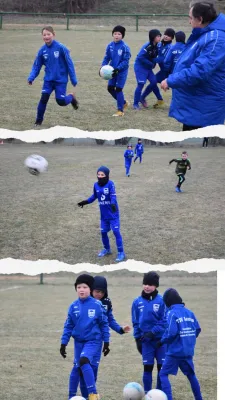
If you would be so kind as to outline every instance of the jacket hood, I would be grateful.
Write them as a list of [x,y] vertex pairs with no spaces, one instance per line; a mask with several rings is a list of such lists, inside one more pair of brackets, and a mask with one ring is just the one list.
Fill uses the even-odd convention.
[[216,19],[210,24],[209,23],[208,28],[210,28],[210,30],[214,30],[215,29],[223,31],[225,31],[225,14],[220,13]]

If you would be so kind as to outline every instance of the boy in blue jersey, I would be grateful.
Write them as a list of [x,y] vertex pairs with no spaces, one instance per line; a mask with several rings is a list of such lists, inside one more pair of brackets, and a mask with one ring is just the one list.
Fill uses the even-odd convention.
[[[134,94],[134,98],[133,109],[138,110],[140,109],[139,104],[141,100],[141,94],[145,84],[147,80],[151,82],[151,84],[155,84],[157,88],[157,82],[156,77],[152,70],[155,67],[156,63],[155,61],[158,55],[158,44],[160,41],[162,36],[159,30],[155,29],[149,31],[149,42],[145,43],[140,50],[135,60],[134,66],[134,70],[137,82],[137,86]],[[159,88],[158,90],[158,96],[160,96]]]
[[[82,274],[76,279],[75,288],[78,294],[78,299],[73,302],[69,307],[67,319],[65,323],[61,341],[60,353],[64,359],[66,356],[66,347],[68,344],[71,337],[72,336],[74,340],[74,366],[70,374],[69,387],[69,399],[75,395],[80,378],[80,373],[83,376],[87,390],[89,400],[98,400],[99,398],[96,387],[93,369],[91,365],[93,360],[102,349],[105,357],[109,352],[109,339],[110,337],[108,321],[103,307],[101,302],[95,299],[90,295],[94,281],[94,278],[88,274]],[[103,351],[102,348],[102,342],[104,342]]]
[[163,105],[164,105],[164,101],[157,85],[157,83],[161,83],[165,78],[166,76],[164,68],[164,60],[172,44],[172,40],[173,40],[175,35],[175,31],[171,28],[167,28],[164,33],[162,41],[158,44],[158,55],[155,61],[159,65],[160,69],[161,70],[157,72],[156,77],[156,84],[155,82],[151,82],[146,88],[141,97],[141,102],[143,106],[143,107],[148,108],[148,105],[146,101],[146,97],[152,92],[154,93],[157,99],[157,103],[152,106],[155,108],[157,108]]
[[176,44],[175,42],[175,44],[171,46],[164,60],[164,70],[167,76],[172,73],[176,63],[184,50],[185,46],[185,42],[186,36],[184,32],[183,31],[179,31],[175,33]]
[[127,148],[128,149],[124,152],[125,164],[126,176],[129,177],[130,177],[130,169],[132,162],[132,158],[134,157],[134,153],[132,147],[132,145],[128,145]]
[[140,139],[138,139],[138,141],[135,147],[135,152],[136,156],[134,160],[134,164],[139,157],[140,162],[139,160],[140,164],[142,161],[142,156],[144,152],[144,147],[142,143],[142,140]]
[[123,242],[122,237],[120,231],[120,220],[119,209],[117,201],[115,186],[113,181],[109,180],[109,175],[110,171],[106,166],[101,166],[97,171],[97,177],[98,181],[94,185],[93,192],[92,196],[85,200],[78,203],[78,206],[82,208],[86,205],[91,203],[98,199],[100,210],[100,218],[101,233],[102,241],[104,248],[97,256],[102,257],[111,254],[110,244],[109,242],[108,233],[111,229],[115,237],[118,253],[116,260],[118,262],[123,261],[126,257],[123,247]]
[[35,60],[30,74],[28,78],[28,84],[32,85],[34,80],[36,79],[40,72],[43,65],[45,66],[45,72],[44,81],[41,98],[38,105],[35,126],[39,126],[42,124],[48,101],[52,92],[55,91],[55,97],[56,101],[59,106],[66,106],[70,103],[76,111],[78,108],[78,104],[74,93],[66,94],[68,79],[68,74],[74,88],[77,84],[77,80],[74,65],[68,49],[62,44],[55,40],[55,32],[51,26],[47,26],[42,29],[42,34],[45,45],[39,50]]
[[122,26],[118,25],[112,30],[113,41],[108,44],[103,61],[101,67],[109,64],[114,68],[113,72],[112,77],[108,82],[108,91],[117,102],[117,112],[112,116],[119,117],[124,116],[124,109],[128,107],[128,102],[124,98],[123,89],[125,85],[127,78],[129,66],[129,61],[131,57],[130,49],[127,45],[122,39],[124,38],[126,29]]
[[143,376],[143,382],[145,393],[152,389],[152,373],[154,366],[154,359],[157,359],[157,368],[158,372],[157,381],[157,388],[161,390],[159,375],[165,355],[165,345],[157,349],[157,343],[163,335],[166,327],[165,312],[165,305],[162,297],[158,292],[157,288],[159,287],[159,276],[156,272],[152,271],[145,274],[143,280],[143,290],[140,296],[133,301],[132,308],[132,313],[133,335],[135,339],[138,350],[142,356],[144,369]]
[[[94,298],[100,301],[105,309],[106,315],[108,319],[109,327],[116,332],[121,335],[127,333],[132,329],[127,325],[123,327],[118,324],[113,315],[112,303],[108,296],[107,281],[104,276],[94,276],[94,281],[92,295]],[[101,351],[99,351],[92,363],[92,367],[95,375],[95,379],[97,382],[98,369],[101,357]],[[85,383],[83,377],[81,377],[80,382],[80,387],[82,396],[87,400],[88,395]]]
[[195,400],[202,400],[201,389],[195,373],[193,359],[196,342],[196,338],[200,335],[201,329],[197,320],[193,312],[186,308],[181,298],[176,290],[170,287],[164,294],[163,299],[165,304],[168,309],[167,314],[167,328],[163,336],[157,344],[158,349],[162,345],[167,345],[166,356],[160,373],[160,377],[162,389],[166,394],[168,400],[173,400],[171,386],[167,375],[177,375],[178,370],[179,368],[188,379],[190,383]]

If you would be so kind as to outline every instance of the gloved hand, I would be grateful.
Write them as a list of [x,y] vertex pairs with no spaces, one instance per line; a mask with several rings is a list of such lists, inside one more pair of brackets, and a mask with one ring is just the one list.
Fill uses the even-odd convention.
[[79,207],[83,208],[83,206],[88,204],[88,201],[86,200],[84,201],[82,201],[77,204]]
[[102,353],[103,351],[104,356],[107,356],[108,355],[110,351],[109,347],[109,343],[105,342],[103,348]]
[[117,211],[117,209],[116,204],[111,204],[111,210],[113,213]]
[[156,344],[156,348],[160,348],[163,344],[162,345],[161,341],[158,341]]
[[28,85],[31,86],[33,82],[32,81],[28,81]]
[[116,68],[116,69],[113,70],[112,74],[112,78],[113,78],[118,75],[119,71],[120,70]]
[[142,342],[141,338],[137,338],[136,340],[135,338],[136,344],[136,346],[138,351],[142,356]]
[[62,344],[61,345],[60,349],[60,353],[64,359],[65,357],[66,359],[66,353],[67,355],[66,350],[66,345]]
[[143,335],[144,338],[153,339],[155,335],[151,332],[148,332]]

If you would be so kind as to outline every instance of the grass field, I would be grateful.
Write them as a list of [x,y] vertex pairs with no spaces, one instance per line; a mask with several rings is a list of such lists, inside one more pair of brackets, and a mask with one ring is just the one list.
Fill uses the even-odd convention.
[[[101,165],[107,165],[111,170],[111,179],[115,182],[121,217],[121,232],[123,236],[125,251],[128,258],[142,261],[152,264],[162,263],[167,265],[203,258],[224,258],[225,224],[224,208],[225,204],[224,171],[222,167],[225,149],[221,147],[204,149],[200,148],[189,148],[189,155],[192,165],[192,170],[188,171],[183,194],[174,193],[177,178],[174,172],[175,164],[169,166],[168,162],[173,158],[178,157],[183,149],[160,147],[156,148],[152,147],[146,148],[143,165],[133,164],[130,178],[126,178],[123,162],[124,147],[99,146],[85,147],[50,145],[2,145],[0,149],[0,181],[1,191],[0,196],[1,210],[0,229],[3,234],[0,239],[0,258],[10,257],[29,260],[46,259],[56,259],[71,264],[85,262],[103,265],[114,263],[116,252],[114,236],[110,233],[113,254],[104,259],[98,259],[97,255],[101,247],[99,224],[99,208],[97,202],[80,210],[76,204],[92,195],[93,185],[96,180],[96,170]],[[23,166],[25,158],[31,154],[42,154],[49,162],[49,172],[38,177],[31,176]]]
[[[1,399],[8,400],[15,398],[19,400],[38,400],[42,399],[59,400],[67,398],[67,386],[68,378],[73,362],[73,342],[69,343],[67,360],[63,360],[59,353],[60,339],[69,304],[76,298],[73,286],[76,276],[67,274],[46,277],[46,285],[38,285],[38,278],[14,277],[0,277],[1,324],[0,333],[1,352],[0,375],[0,387]],[[195,356],[196,373],[201,385],[204,400],[216,400],[217,382],[217,359],[216,351],[217,347],[216,296],[216,274],[178,274],[174,273],[160,273],[160,294],[168,287],[176,287],[188,307],[194,311],[201,325],[202,332],[197,341]],[[122,399],[122,390],[125,384],[130,381],[142,382],[142,370],[141,359],[137,351],[131,334],[121,336],[112,332],[111,353],[101,361],[98,383],[98,389],[103,400]],[[114,315],[120,324],[131,324],[130,317],[130,309],[133,299],[141,293],[142,275],[120,272],[108,275],[109,293],[113,303]],[[174,400],[190,400],[193,396],[185,378],[179,373],[177,377],[171,377],[173,388]],[[155,384],[155,372],[153,385]]]

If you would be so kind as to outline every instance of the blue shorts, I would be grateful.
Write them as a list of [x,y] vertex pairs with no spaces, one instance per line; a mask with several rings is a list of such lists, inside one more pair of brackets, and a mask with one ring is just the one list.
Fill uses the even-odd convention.
[[184,375],[187,375],[191,373],[194,373],[194,367],[193,358],[191,357],[181,358],[177,358],[170,356],[167,355],[164,362],[161,370],[163,375],[169,375],[169,374],[173,375],[177,375],[178,370],[180,367],[180,369]]
[[123,88],[125,85],[127,78],[128,74],[128,70],[122,73],[120,73],[115,77],[113,78],[108,81],[108,86],[112,86],[118,88],[116,87],[123,89]]
[[78,367],[79,367],[80,359],[81,357],[85,357],[89,359],[90,364],[92,364],[94,359],[95,360],[97,359],[99,352],[101,355],[102,346],[102,342],[91,341],[87,342],[77,342],[75,339],[74,344],[74,364]]
[[156,358],[157,364],[163,364],[165,358],[166,346],[164,345],[159,348],[156,348],[156,342],[151,340],[145,339],[147,340],[144,339],[142,343],[142,355],[143,365],[154,365],[154,361]]
[[128,159],[126,159],[125,162],[125,167],[129,167],[132,163],[132,158]]
[[42,93],[46,93],[50,95],[51,95],[52,92],[55,91],[55,98],[60,99],[60,98],[64,98],[66,96],[67,84],[68,83],[60,83],[52,81],[44,81],[42,89]]
[[101,232],[109,232],[110,230],[115,231],[119,231],[120,229],[120,221],[117,217],[116,219],[105,220],[101,220],[100,222],[100,226]]
[[157,81],[156,76],[152,70],[146,69],[139,69],[138,67],[134,67],[134,71],[136,76],[137,83],[147,84],[146,83],[147,79],[151,84],[157,84]]

